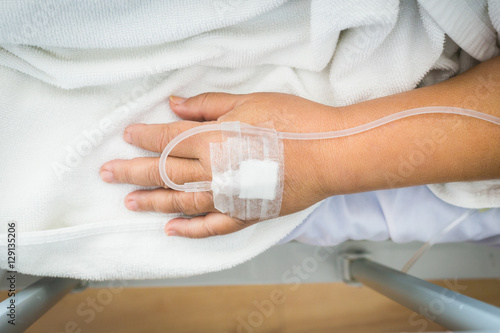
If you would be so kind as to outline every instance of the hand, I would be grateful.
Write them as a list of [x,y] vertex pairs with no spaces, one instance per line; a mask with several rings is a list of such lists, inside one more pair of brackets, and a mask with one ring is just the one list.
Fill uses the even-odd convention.
[[[124,139],[131,144],[151,151],[162,152],[166,145],[176,136],[186,130],[201,125],[205,122],[217,122],[238,121],[250,124],[255,124],[272,121],[276,130],[291,132],[317,132],[333,130],[332,115],[335,109],[296,96],[274,93],[258,93],[246,95],[235,95],[220,93],[207,93],[186,99],[172,96],[169,101],[172,111],[185,120],[167,124],[137,124],[127,127],[124,133]],[[167,213],[183,213],[189,215],[208,214],[187,219],[177,218],[170,221],[165,228],[166,235],[173,235],[196,238],[232,233],[256,222],[234,219],[215,210],[211,192],[186,193],[165,188],[158,171],[159,158],[136,158],[129,160],[112,160],[101,167],[101,178],[107,182],[159,187],[153,190],[141,190],[130,193],[124,200],[128,209],[136,211],[153,211]],[[283,199],[280,216],[290,214],[304,209],[328,196],[327,180],[321,172],[327,171],[331,173],[333,169],[323,167],[333,155],[332,143],[327,142],[284,140],[284,153],[285,175]],[[196,135],[181,142],[170,154],[167,164],[167,174],[177,184],[211,179],[209,146],[210,138],[205,135]]]

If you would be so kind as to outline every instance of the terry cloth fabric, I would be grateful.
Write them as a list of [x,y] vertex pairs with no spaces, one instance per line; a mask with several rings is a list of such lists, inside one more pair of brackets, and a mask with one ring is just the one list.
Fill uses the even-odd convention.
[[[449,0],[439,1],[421,0],[420,4],[456,44],[464,51],[479,61],[486,60],[499,54],[498,46],[500,42],[500,1],[455,1]],[[473,208],[481,208],[500,207],[500,180],[488,180],[490,181],[466,182],[460,182],[441,184],[433,184],[429,186],[433,193],[445,202],[462,207]],[[464,69],[470,67],[466,65]]]
[[[111,185],[100,181],[98,170],[104,162],[114,159],[156,155],[128,145],[122,139],[123,128],[134,123],[165,123],[177,120],[164,100],[169,95],[189,96],[208,91],[239,93],[270,91],[294,94],[326,104],[341,106],[408,90],[448,78],[498,53],[497,45],[491,46],[491,34],[482,33],[470,41],[482,47],[479,55],[465,48],[448,27],[436,18],[430,5],[413,1],[241,1],[237,0],[173,1],[23,1],[0,2],[0,148],[0,220],[4,226],[11,221],[17,225],[17,271],[30,274],[99,280],[110,279],[142,279],[186,276],[224,269],[248,260],[281,240],[305,219],[314,207],[296,214],[260,223],[237,233],[201,240],[164,237],[162,227],[173,215],[129,212],[123,205],[125,195],[139,187],[130,185]],[[481,17],[474,21],[485,31],[498,25],[498,5],[481,2],[477,5],[464,1],[471,9],[456,14]],[[0,251],[6,252],[6,234],[2,229]],[[7,268],[6,257],[0,255],[0,267]]]

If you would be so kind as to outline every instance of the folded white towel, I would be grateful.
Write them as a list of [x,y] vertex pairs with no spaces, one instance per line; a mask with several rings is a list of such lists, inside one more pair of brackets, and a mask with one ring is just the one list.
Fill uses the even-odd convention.
[[[21,1],[0,3],[0,148],[0,220],[4,226],[8,221],[17,221],[18,235],[17,270],[23,273],[91,279],[138,279],[185,276],[223,269],[240,263],[260,253],[282,239],[306,218],[313,208],[293,215],[261,223],[234,234],[201,240],[195,240],[163,236],[163,225],[172,215],[128,212],[122,203],[125,195],[139,187],[128,185],[109,185],[100,180],[98,170],[103,163],[113,159],[155,155],[123,143],[122,132],[127,125],[138,122],[163,123],[177,120],[163,99],[170,94],[189,96],[208,91],[243,93],[258,91],[276,91],[298,95],[329,105],[345,105],[414,88],[425,77],[428,83],[454,75],[460,70],[457,53],[443,54],[445,32],[417,2],[381,1],[262,1],[244,2],[236,0],[167,2],[158,0],[136,1],[77,2],[68,1]],[[0,252],[6,253],[5,229],[0,231]],[[0,256],[0,268],[7,268],[6,256]],[[461,59],[473,59],[463,53]]]

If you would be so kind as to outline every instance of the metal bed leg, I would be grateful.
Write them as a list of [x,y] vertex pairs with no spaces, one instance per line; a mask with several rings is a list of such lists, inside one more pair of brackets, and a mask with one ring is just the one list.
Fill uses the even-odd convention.
[[344,266],[349,270],[348,275],[353,282],[359,282],[369,287],[404,306],[449,329],[460,331],[485,330],[493,330],[497,331],[500,327],[500,308],[485,303],[431,283],[363,258],[357,257],[347,257],[348,265]]
[[[46,277],[41,279],[10,297],[0,303],[0,332],[22,332],[28,328],[62,298],[81,283],[80,280],[57,278],[50,278]],[[15,325],[8,323],[11,303],[11,299],[15,299]]]

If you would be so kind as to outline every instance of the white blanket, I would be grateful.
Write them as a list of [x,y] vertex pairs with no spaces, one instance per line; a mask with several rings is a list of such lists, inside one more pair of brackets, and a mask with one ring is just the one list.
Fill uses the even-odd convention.
[[[208,91],[240,93],[271,91],[290,93],[330,105],[346,105],[415,88],[419,83],[430,84],[447,78],[498,53],[498,47],[488,38],[497,36],[490,23],[476,22],[486,32],[473,40],[483,46],[468,54],[459,52],[460,37],[454,42],[445,36],[445,28],[434,20],[431,6],[410,1],[251,1],[226,0],[210,1],[9,1],[0,3],[0,148],[0,220],[3,225],[15,221],[17,230],[17,270],[23,273],[91,279],[141,279],[185,276],[224,269],[252,258],[285,237],[309,215],[313,208],[293,215],[261,223],[234,234],[199,240],[163,236],[163,225],[173,216],[126,211],[122,199],[137,186],[106,184],[99,179],[99,167],[107,160],[155,155],[123,143],[122,132],[127,125],[138,122],[164,123],[176,120],[164,99],[171,94],[189,96]],[[459,14],[489,19],[485,2],[478,2]],[[4,228],[0,236],[0,252],[6,253],[6,237]],[[0,268],[7,268],[7,256],[1,255]],[[499,9],[498,1],[489,8]]]

